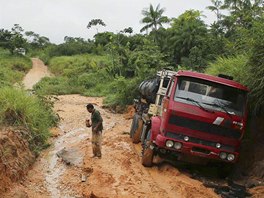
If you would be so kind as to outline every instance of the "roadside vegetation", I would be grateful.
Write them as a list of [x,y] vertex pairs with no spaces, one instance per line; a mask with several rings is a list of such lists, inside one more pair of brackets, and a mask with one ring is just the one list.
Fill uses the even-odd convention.
[[58,121],[58,117],[53,113],[52,108],[52,102],[48,98],[43,96],[33,95],[21,89],[23,87],[21,83],[23,78],[28,71],[32,68],[32,63],[29,57],[16,53],[11,53],[10,51],[0,48],[0,124],[1,128],[5,126],[11,127],[10,126],[21,129],[22,135],[29,143],[30,148],[33,153],[37,155],[41,149],[45,148],[47,145],[46,141],[49,136],[49,131],[50,127],[54,126]]
[[49,136],[49,131],[50,127],[55,125],[58,120],[57,116],[53,113],[52,108],[52,103],[48,102],[45,98],[41,98],[35,95],[30,95],[25,91],[21,89],[17,88],[7,87],[2,87],[0,90],[0,122],[1,126],[9,126],[18,127],[23,129],[24,133],[22,134],[26,140],[28,140],[30,148],[37,155],[39,151],[46,146],[46,141]]
[[[212,5],[207,7],[216,14],[218,20],[209,26],[205,24],[202,12],[195,10],[188,10],[176,18],[169,18],[165,16],[165,8],[151,5],[142,10],[142,25],[141,34],[133,34],[133,30],[130,26],[116,33],[108,32],[97,33],[92,41],[81,38],[74,38],[66,36],[64,43],[57,45],[47,43],[38,51],[40,55],[48,65],[57,78],[47,78],[35,86],[36,92],[44,94],[63,94],[76,93],[93,96],[105,96],[105,105],[112,106],[131,104],[134,97],[138,95],[136,88],[142,80],[154,77],[156,71],[162,68],[169,68],[173,70],[187,69],[216,75],[220,73],[233,76],[235,80],[251,88],[251,109],[262,114],[264,102],[262,96],[264,92],[261,79],[263,75],[261,68],[263,56],[263,6],[259,1],[244,2],[212,0]],[[87,28],[93,28],[101,25],[106,26],[102,20],[96,19],[89,22]],[[163,28],[164,24],[167,24],[167,28]],[[229,16],[225,14],[228,10]]]
[[0,87],[5,86],[10,86],[14,84],[15,83],[20,83],[22,80],[24,76],[29,70],[32,66],[32,64],[30,58],[20,55],[12,55],[8,50],[2,49],[0,46]]

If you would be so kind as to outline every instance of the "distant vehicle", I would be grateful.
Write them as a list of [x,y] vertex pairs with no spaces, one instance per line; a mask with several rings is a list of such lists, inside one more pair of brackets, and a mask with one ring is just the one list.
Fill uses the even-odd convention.
[[26,54],[26,50],[23,48],[16,48],[14,51],[15,53],[20,54],[25,56]]
[[164,70],[157,73],[157,78],[151,80],[143,81],[139,87],[141,94],[141,98],[135,101],[135,106],[136,110],[131,127],[130,135],[134,143],[142,142],[142,164],[147,167],[153,166],[153,157],[158,155],[164,159],[173,159],[190,162],[206,164],[209,162],[224,162],[224,164],[234,164],[239,159],[239,148],[245,131],[248,113],[247,108],[247,100],[248,88],[232,80],[226,78],[226,76],[218,77],[190,71],[179,71],[177,72]]

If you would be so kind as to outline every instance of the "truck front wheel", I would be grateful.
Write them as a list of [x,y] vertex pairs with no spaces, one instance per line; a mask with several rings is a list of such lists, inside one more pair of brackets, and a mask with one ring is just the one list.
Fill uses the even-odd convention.
[[152,147],[153,147],[152,141],[151,143],[149,136],[150,138],[150,130],[147,135],[147,138],[144,140],[142,152],[142,159],[141,161],[143,166],[147,167],[151,167],[153,164],[154,151]]

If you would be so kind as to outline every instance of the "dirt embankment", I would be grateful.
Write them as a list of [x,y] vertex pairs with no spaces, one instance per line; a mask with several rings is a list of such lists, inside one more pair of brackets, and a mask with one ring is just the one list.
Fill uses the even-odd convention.
[[[9,191],[17,181],[18,182],[22,181],[25,176],[32,165],[35,161],[35,157],[32,153],[29,148],[29,144],[24,137],[29,132],[25,129],[6,127],[1,126],[0,131],[0,197],[3,197],[2,193]],[[50,72],[48,71],[47,66],[45,66],[41,60],[34,58],[32,60],[33,66],[29,73],[24,77],[23,83],[26,89],[32,89],[33,85],[39,81],[42,78],[46,76],[51,76]]]
[[7,191],[11,189],[12,184],[21,180],[25,175],[29,169],[30,165],[35,161],[35,157],[30,151],[28,142],[22,136],[27,132],[22,129],[5,128],[1,128],[0,131],[0,194]]

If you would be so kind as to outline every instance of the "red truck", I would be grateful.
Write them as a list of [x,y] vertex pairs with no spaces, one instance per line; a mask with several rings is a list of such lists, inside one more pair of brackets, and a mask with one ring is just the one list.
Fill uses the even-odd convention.
[[[134,143],[142,141],[142,164],[148,167],[153,165],[153,157],[158,156],[164,159],[175,159],[190,162],[201,163],[205,164],[209,162],[222,162],[232,164],[238,161],[239,155],[239,148],[245,131],[248,112],[247,111],[247,100],[248,88],[234,81],[228,76],[224,76],[218,77],[190,71],[180,71],[176,72],[164,70],[159,73],[156,84],[150,87],[151,81],[144,82],[140,85],[141,93],[145,90],[151,90],[152,95],[145,92],[141,95],[144,97],[137,102],[136,107],[137,111],[134,117],[131,128],[131,137]],[[155,92],[155,98],[152,97]]]

